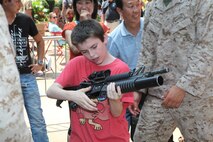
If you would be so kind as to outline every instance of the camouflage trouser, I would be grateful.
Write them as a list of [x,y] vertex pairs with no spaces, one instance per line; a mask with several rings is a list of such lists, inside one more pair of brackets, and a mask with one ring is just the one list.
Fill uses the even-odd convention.
[[134,142],[167,142],[172,134],[175,128],[178,127],[183,135],[186,142],[213,142],[213,96],[207,98],[201,99],[197,97],[193,97],[192,95],[187,94],[184,99],[183,103],[181,105],[178,109],[166,109],[161,106],[162,100],[152,96],[148,95],[141,112],[139,120],[136,128],[134,138]]

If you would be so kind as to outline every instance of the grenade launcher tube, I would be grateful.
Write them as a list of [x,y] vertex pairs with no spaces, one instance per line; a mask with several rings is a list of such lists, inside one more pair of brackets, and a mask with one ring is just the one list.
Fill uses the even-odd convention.
[[[152,77],[146,78],[142,78],[140,77],[128,80],[126,80],[115,82],[116,87],[117,86],[120,86],[121,90],[122,93],[126,93],[141,90],[139,89],[143,89],[148,88],[155,87],[163,85],[163,77],[161,76],[154,76]],[[105,85],[102,89],[104,89],[101,91],[106,91],[107,85],[109,84]]]

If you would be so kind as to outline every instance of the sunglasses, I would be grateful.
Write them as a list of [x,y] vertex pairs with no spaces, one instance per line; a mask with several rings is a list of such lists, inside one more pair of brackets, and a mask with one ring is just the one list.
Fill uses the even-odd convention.
[[51,18],[55,19],[58,17],[55,16]]

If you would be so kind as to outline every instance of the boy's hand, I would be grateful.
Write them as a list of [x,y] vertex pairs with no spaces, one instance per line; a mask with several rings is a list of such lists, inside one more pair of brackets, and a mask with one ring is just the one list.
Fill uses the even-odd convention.
[[123,107],[121,100],[122,94],[121,95],[121,90],[119,86],[118,85],[116,89],[115,83],[110,83],[107,87],[107,97],[109,98],[109,102],[111,114],[115,117],[121,116],[119,115],[122,113]]
[[89,91],[90,91],[91,87],[89,87],[85,88],[79,89],[75,95],[75,98],[74,96],[73,101],[81,107],[87,110],[92,111],[96,111],[98,110],[96,106],[96,103],[91,100],[85,93]]
[[107,97],[112,100],[120,100],[122,95],[121,92],[121,90],[119,86],[117,86],[117,91],[116,88],[115,83],[110,83],[107,87]]

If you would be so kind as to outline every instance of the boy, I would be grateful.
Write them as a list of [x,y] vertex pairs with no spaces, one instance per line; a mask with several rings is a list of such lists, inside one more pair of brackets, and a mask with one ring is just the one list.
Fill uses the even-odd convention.
[[107,37],[104,33],[103,29],[99,23],[92,19],[80,22],[74,29],[71,36],[72,44],[76,46],[83,56],[79,56],[69,61],[65,68],[53,84],[47,91],[47,96],[51,98],[66,100],[74,102],[79,106],[75,111],[71,110],[71,123],[72,130],[71,134],[70,141],[93,142],[97,142],[101,141],[108,142],[114,141],[119,142],[128,142],[129,140],[128,126],[127,122],[125,118],[125,113],[126,109],[130,103],[133,103],[133,98],[132,93],[121,95],[120,87],[117,87],[117,91],[116,91],[114,82],[107,86],[107,95],[108,99],[100,102],[91,100],[84,94],[92,88],[89,87],[74,91],[72,90],[68,91],[63,89],[64,87],[75,86],[79,85],[83,81],[92,73],[95,71],[101,71],[105,70],[110,69],[112,75],[122,73],[130,71],[129,70],[128,66],[120,60],[112,56],[107,50]]

